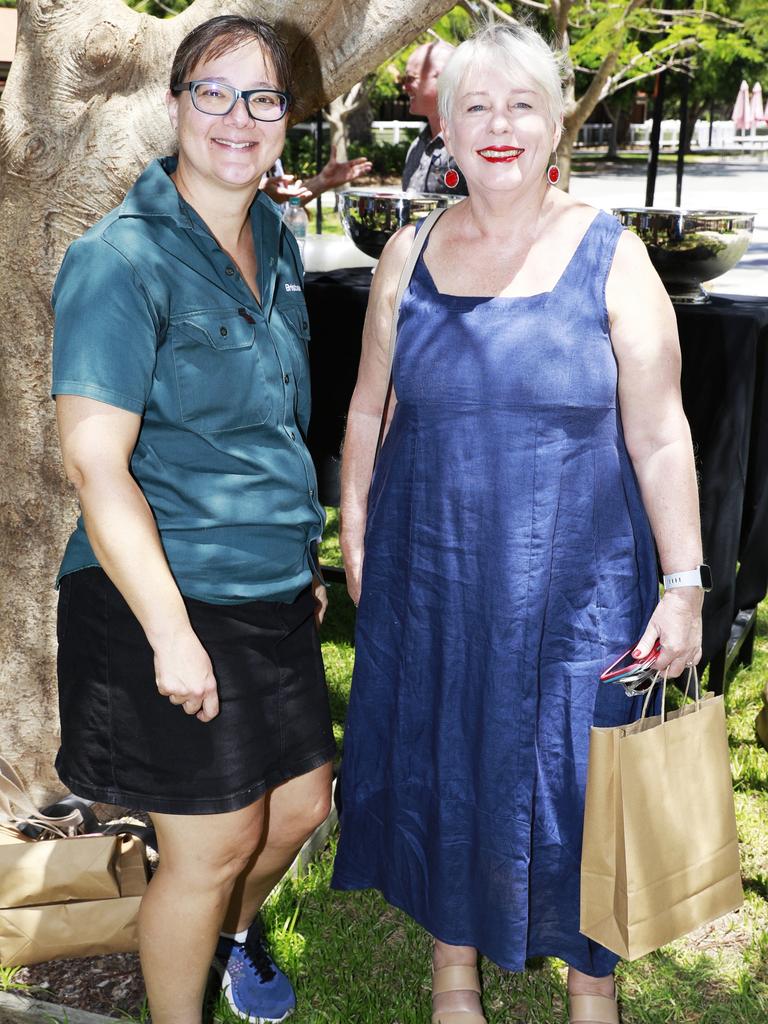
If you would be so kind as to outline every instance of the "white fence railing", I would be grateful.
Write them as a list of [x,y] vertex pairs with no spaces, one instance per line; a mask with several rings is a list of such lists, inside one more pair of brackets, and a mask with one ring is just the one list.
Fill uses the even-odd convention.
[[[692,138],[692,149],[698,150],[715,149],[768,149],[768,127],[763,127],[746,134],[737,131],[732,121],[716,121],[712,123],[710,143],[710,124],[708,120],[697,120]],[[421,130],[424,122],[416,121],[374,121],[371,126],[373,144],[411,142]],[[577,146],[590,148],[609,145],[612,128],[611,124],[591,123],[583,126],[579,131]],[[662,150],[675,150],[679,147],[680,120],[662,120],[659,145]],[[643,123],[630,125],[628,144],[634,148],[645,148],[649,146],[652,124],[650,119]]]
[[[691,148],[697,150],[751,148],[759,149],[768,148],[768,128],[762,127],[745,134],[737,130],[732,121],[713,121],[710,140],[710,122],[706,120],[697,120],[691,142]],[[607,145],[610,138],[611,124],[587,124],[580,130],[577,145],[582,146],[592,146]],[[676,150],[679,146],[680,120],[662,120],[660,132],[660,148]],[[651,119],[639,124],[631,124],[629,134],[629,146],[637,148],[649,147],[652,127]]]

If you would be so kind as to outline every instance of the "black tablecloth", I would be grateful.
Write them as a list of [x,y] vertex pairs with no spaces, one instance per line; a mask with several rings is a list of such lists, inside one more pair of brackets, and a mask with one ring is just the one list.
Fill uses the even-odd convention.
[[308,440],[318,477],[318,493],[320,501],[326,505],[339,505],[339,482],[340,450],[348,407],[356,379],[361,347],[362,330],[372,277],[371,268],[354,268],[323,273],[308,273],[305,279],[305,292],[311,328],[310,363],[312,386],[312,411]]
[[726,645],[735,614],[741,607],[752,607],[765,596],[768,583],[768,381],[766,377],[766,350],[768,346],[768,299],[765,305],[722,301],[699,306],[676,305],[683,361],[682,380],[683,405],[690,423],[699,475],[704,556],[712,566],[714,586],[704,601],[704,664]]
[[[684,407],[691,425],[700,483],[704,551],[713,568],[714,586],[704,603],[704,664],[725,647],[736,610],[754,606],[768,590],[768,304],[721,301],[699,306],[676,305],[683,357],[682,387]],[[371,280],[370,269],[359,268],[306,275],[306,294],[312,330],[311,361],[313,410],[308,442],[318,471],[320,499],[327,505],[339,504],[338,466],[344,421],[356,376],[364,317]]]

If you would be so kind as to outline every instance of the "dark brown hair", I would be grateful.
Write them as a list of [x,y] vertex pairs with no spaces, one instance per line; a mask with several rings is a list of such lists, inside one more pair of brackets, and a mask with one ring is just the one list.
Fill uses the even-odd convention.
[[180,43],[173,60],[170,79],[171,90],[187,80],[189,75],[204,58],[215,58],[252,40],[259,41],[265,56],[272,64],[279,88],[289,94],[289,106],[293,104],[293,96],[290,60],[284,44],[271,25],[258,18],[248,18],[235,15],[221,15],[204,22],[191,31]]

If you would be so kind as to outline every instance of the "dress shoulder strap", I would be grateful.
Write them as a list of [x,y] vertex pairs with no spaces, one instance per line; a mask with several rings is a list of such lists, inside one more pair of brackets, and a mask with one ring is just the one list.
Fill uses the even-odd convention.
[[555,290],[560,302],[563,297],[562,292],[567,290],[577,297],[580,305],[587,301],[594,303],[601,312],[603,318],[607,323],[605,309],[605,288],[619,239],[625,229],[615,217],[603,211],[599,211],[587,231],[576,251],[572,260]]
[[436,208],[426,217],[416,223],[414,238],[409,252],[401,273],[394,303],[389,342],[389,364],[390,379],[394,358],[395,348],[400,307],[404,293],[410,282],[415,266],[431,232],[441,215],[445,212],[445,208]]
[[399,279],[393,310],[389,341],[388,384],[374,457],[374,466],[378,458],[386,428],[393,387],[392,372],[400,307],[404,293],[411,279],[415,266],[433,227],[446,208],[436,208],[425,218],[416,224],[414,238]]

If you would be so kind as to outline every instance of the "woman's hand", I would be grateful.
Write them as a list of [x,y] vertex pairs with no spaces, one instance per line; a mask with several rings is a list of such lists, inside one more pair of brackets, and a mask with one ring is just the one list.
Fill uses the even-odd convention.
[[704,593],[699,587],[667,589],[659,602],[641,639],[632,652],[632,656],[639,660],[649,654],[658,638],[662,649],[653,666],[660,671],[668,670],[672,678],[682,675],[686,668],[698,664],[701,658],[702,622],[701,615]]
[[328,599],[326,586],[316,577],[313,577],[312,584],[312,591],[315,602],[315,622],[316,626],[319,630],[325,616],[328,605]]
[[216,681],[209,656],[193,631],[190,629],[156,647],[154,656],[156,683],[159,694],[168,698],[172,704],[180,706],[187,715],[194,715],[202,722],[209,722],[219,714],[219,704]]
[[304,182],[293,175],[265,177],[260,187],[275,203],[284,203],[297,196],[301,199],[303,204],[311,200],[314,194],[311,189],[306,186]]

